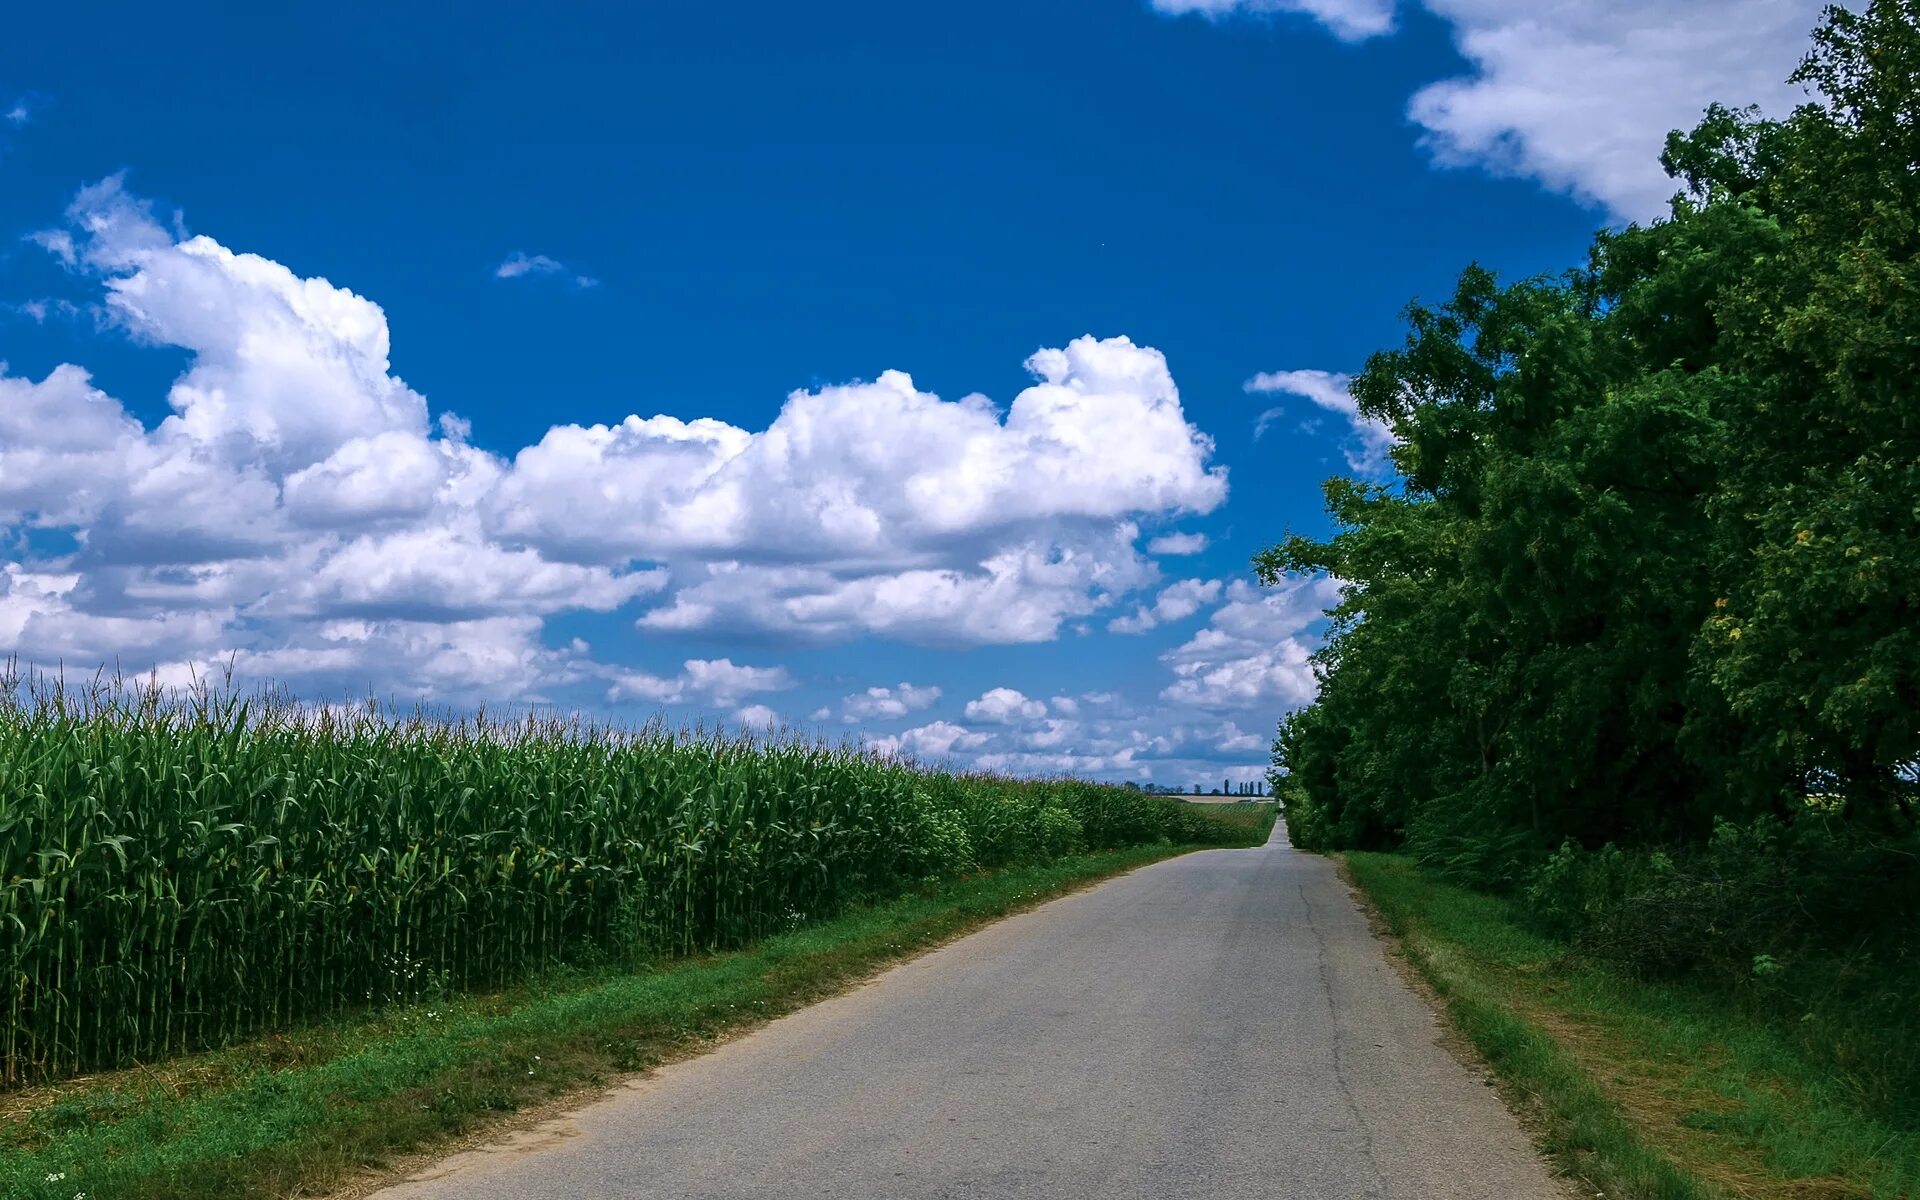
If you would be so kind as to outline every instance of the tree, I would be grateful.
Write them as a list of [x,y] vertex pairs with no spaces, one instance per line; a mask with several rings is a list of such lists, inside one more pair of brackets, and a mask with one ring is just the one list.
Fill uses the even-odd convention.
[[1880,0],[1863,13],[1831,11],[1798,75],[1820,97],[1779,123],[1716,106],[1690,134],[1672,136],[1663,161],[1684,188],[1666,221],[1598,236],[1585,268],[1505,285],[1475,266],[1444,305],[1409,307],[1406,345],[1374,355],[1352,386],[1360,410],[1394,430],[1395,486],[1334,479],[1325,491],[1338,531],[1325,541],[1294,537],[1255,558],[1261,578],[1325,571],[1346,583],[1318,669],[1320,699],[1280,725],[1275,772],[1290,777],[1289,821],[1302,844],[1407,845],[1463,875],[1498,882],[1559,843],[1700,841],[1723,819],[1792,818],[1810,805],[1883,827],[1911,828],[1920,763],[1920,212],[1920,0]]

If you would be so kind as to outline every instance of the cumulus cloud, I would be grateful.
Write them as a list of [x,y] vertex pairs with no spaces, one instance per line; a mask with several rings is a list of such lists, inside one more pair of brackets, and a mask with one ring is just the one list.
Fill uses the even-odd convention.
[[925,644],[1014,644],[1053,640],[1066,619],[1093,613],[1123,593],[1152,583],[1156,570],[1133,548],[1134,526],[1124,525],[1098,534],[1067,529],[997,548],[978,564],[887,570],[868,567],[796,566],[743,563],[735,560],[677,564],[684,583],[670,603],[648,611],[637,622],[645,630],[784,634],[816,640],[842,640],[873,633]]
[[[1041,523],[1111,523],[1137,512],[1208,513],[1226,498],[1226,471],[1208,465],[1213,442],[1188,423],[1163,355],[1126,339],[1082,337],[1062,349],[1039,350],[1026,364],[1039,380],[1016,397],[1003,417],[983,395],[949,402],[918,389],[904,372],[886,371],[873,381],[793,393],[769,428],[757,434],[716,420],[630,416],[616,425],[561,425],[518,455],[498,494],[501,526],[533,543],[578,555],[753,557],[845,564],[909,565],[937,547],[989,544],[993,532],[1028,532]],[[610,520],[584,523],[573,516],[588,502]]]
[[1302,14],[1314,18],[1343,40],[1357,41],[1393,31],[1396,0],[1150,0],[1155,11],[1172,16],[1192,14],[1215,20],[1236,16],[1255,16],[1281,14]]
[[779,728],[783,723],[781,716],[776,710],[760,703],[739,708],[734,714],[734,719],[737,724],[749,730],[770,730]]
[[999,724],[1008,724],[1039,719],[1047,713],[1046,705],[1041,701],[1029,698],[1017,690],[1004,687],[989,689],[978,698],[967,703],[964,711],[967,719]]
[[[1245,382],[1243,389],[1250,394],[1286,394],[1306,399],[1318,407],[1339,416],[1346,424],[1350,435],[1344,453],[1351,470],[1370,475],[1383,475],[1390,469],[1389,453],[1396,442],[1387,425],[1360,413],[1356,402],[1349,392],[1351,376],[1318,370],[1261,372]],[[1256,439],[1288,411],[1284,405],[1264,410],[1256,419],[1255,430]]]
[[868,739],[867,745],[881,754],[937,763],[950,760],[958,752],[973,750],[985,744],[988,737],[956,724],[944,721],[936,721],[892,736]]
[[840,704],[840,718],[848,723],[899,718],[932,706],[942,696],[942,689],[936,686],[917,686],[904,681],[893,687],[871,687],[860,693],[846,697]]
[[304,279],[271,261],[167,230],[115,177],[80,191],[68,212],[68,228],[35,239],[64,263],[100,283],[106,319],[139,341],[188,349],[190,362],[166,395],[171,414],[150,430],[70,363],[37,380],[0,374],[0,523],[15,535],[40,530],[68,535],[72,551],[12,564],[0,608],[9,646],[33,662],[232,662],[246,670],[362,687],[393,682],[422,695],[471,691],[537,695],[540,686],[581,677],[578,652],[542,646],[544,617],[566,610],[617,608],[664,585],[660,571],[562,561],[490,536],[476,503],[499,479],[504,464],[430,428],[426,401],[390,370],[386,320],[376,304],[322,279]]
[[969,767],[1023,774],[1067,774],[1148,781],[1185,788],[1196,782],[1215,789],[1224,775],[1243,782],[1264,776],[1268,741],[1245,731],[1234,720],[1167,709],[1115,713],[1088,720],[1049,719],[977,734],[978,743],[960,749],[953,757]]
[[[226,661],[295,683],[476,699],[538,698],[573,683],[730,706],[751,689],[726,678],[727,660],[689,660],[684,675],[665,680],[596,663],[584,644],[552,645],[547,621],[563,612],[634,609],[643,632],[764,632],[791,640],[879,635],[952,644],[1040,641],[1157,581],[1157,567],[1138,550],[1139,521],[1212,511],[1228,486],[1207,438],[1187,421],[1164,357],[1124,338],[1082,338],[1029,358],[1035,381],[1002,410],[980,395],[949,401],[917,389],[904,373],[791,395],[766,429],[658,415],[599,425],[562,425],[510,457],[472,446],[470,422],[430,404],[393,370],[387,317],[375,302],[336,284],[168,227],[116,177],[80,191],[63,225],[32,240],[99,290],[105,321],[136,341],[186,350],[186,368],[166,392],[167,416],[150,426],[71,363],[35,379],[0,373],[0,532],[18,548],[0,583],[0,634],[29,662],[191,665]],[[912,710],[920,691],[893,697]]]
[[1221,753],[1233,754],[1265,751],[1270,748],[1268,741],[1240,729],[1238,725],[1231,721],[1227,721],[1218,729],[1212,748]]
[[[1055,697],[1044,705],[1013,689],[993,689],[968,706],[966,726],[941,721],[904,734],[869,738],[867,743],[884,752],[948,762],[960,767],[1023,774],[1073,774],[1083,776],[1215,788],[1224,775],[1240,782],[1264,777],[1275,720],[1311,693],[1310,671],[1303,691],[1296,680],[1277,687],[1272,664],[1258,661],[1269,648],[1258,640],[1275,633],[1307,650],[1318,642],[1311,628],[1331,591],[1323,585],[1305,584],[1268,593],[1238,585],[1213,626],[1220,637],[1200,639],[1166,657],[1179,692],[1176,698],[1136,707],[1110,692]],[[1179,669],[1194,661],[1205,664],[1194,676],[1214,675],[1213,680],[1184,676]],[[1284,649],[1272,658],[1284,667],[1294,653]],[[1264,671],[1269,676],[1263,684],[1248,684]]]
[[[1614,3],[1520,0],[1419,0],[1424,9],[1450,26],[1455,46],[1473,68],[1466,76],[1433,82],[1414,93],[1408,111],[1437,162],[1527,177],[1628,220],[1661,216],[1675,188],[1656,162],[1669,130],[1692,127],[1708,103],[1757,104],[1774,115],[1785,115],[1803,96],[1784,82],[1802,57],[1827,0],[1620,0]],[[1391,31],[1393,5],[1386,0],[1152,0],[1156,9],[1170,14],[1299,11],[1315,16],[1336,36],[1350,41]]]
[[[1187,421],[1164,356],[1125,338],[1082,338],[1027,360],[1036,380],[1002,413],[982,395],[948,401],[917,389],[907,374],[889,370],[873,381],[792,394],[768,429],[756,433],[711,419],[631,416],[617,425],[559,426],[518,455],[494,497],[496,529],[558,555],[585,561],[638,558],[671,563],[685,582],[673,604],[646,614],[641,626],[656,630],[769,631],[824,638],[876,633],[925,642],[1028,642],[1054,638],[1063,622],[1095,612],[1120,593],[1153,583],[1156,568],[1138,552],[1136,514],[1210,513],[1227,495],[1225,469],[1208,465],[1214,444]],[[581,522],[583,508],[603,518]]]
[[495,268],[494,278],[506,280],[544,276],[567,276],[576,287],[589,288],[597,286],[599,282],[596,278],[572,271],[565,263],[543,254],[529,255],[515,250]]
[[1211,544],[1205,534],[1194,532],[1183,532],[1157,536],[1148,542],[1147,549],[1149,554],[1165,556],[1189,556],[1201,553]]
[[687,659],[680,674],[672,677],[661,677],[644,672],[626,671],[614,673],[606,695],[610,701],[643,700],[658,703],[696,702],[718,707],[729,707],[750,694],[783,690],[796,686],[797,682],[784,666],[758,667],[736,665],[729,658],[714,660]]
[[1223,584],[1218,580],[1187,579],[1177,582],[1162,590],[1151,606],[1138,606],[1134,613],[1109,622],[1108,631],[1123,634],[1143,633],[1164,623],[1182,620],[1218,598]]
[[1161,656],[1176,678],[1160,695],[1169,702],[1209,711],[1283,711],[1309,703],[1318,689],[1310,658],[1318,641],[1312,630],[1322,622],[1324,610],[1337,602],[1340,587],[1333,580],[1318,578],[1297,580],[1273,589],[1261,589],[1236,580],[1226,591],[1226,602],[1211,615],[1207,625],[1186,642]]
[[88,374],[76,366],[62,365],[38,382],[0,375],[0,479],[0,521],[8,525],[69,526],[91,522],[117,493],[115,486],[123,457],[142,440],[144,432],[116,401],[94,387]]
[[1659,216],[1675,189],[1656,162],[1668,130],[1692,127],[1708,103],[1755,104],[1782,116],[1805,97],[1784,82],[1806,52],[1809,32],[1819,21],[1826,0],[1627,0],[1623,3],[1537,5],[1511,0],[1426,0],[1433,12],[1453,23],[1457,47],[1476,69],[1471,76],[1434,83],[1414,95],[1408,112],[1428,133],[1428,143],[1440,162],[1471,164],[1532,178],[1629,219]]

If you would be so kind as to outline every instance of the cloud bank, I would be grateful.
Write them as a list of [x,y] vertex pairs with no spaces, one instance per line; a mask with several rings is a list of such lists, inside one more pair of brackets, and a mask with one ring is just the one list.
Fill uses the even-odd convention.
[[32,664],[153,666],[176,676],[231,661],[243,674],[429,697],[538,699],[575,684],[630,698],[733,705],[772,680],[725,660],[688,660],[677,677],[602,663],[584,641],[555,635],[551,620],[571,612],[625,613],[644,635],[752,633],[790,642],[879,636],[955,645],[1038,642],[1158,581],[1158,567],[1139,550],[1140,524],[1213,511],[1228,493],[1211,441],[1188,422],[1164,356],[1125,338],[1080,338],[1027,360],[1035,381],[1002,409],[981,395],[945,401],[901,373],[789,395],[764,429],[659,414],[555,426],[534,444],[506,454],[481,447],[469,422],[433,405],[394,371],[387,317],[372,299],[201,236],[176,235],[115,177],[79,192],[62,227],[35,240],[97,291],[103,322],[139,342],[187,350],[187,365],[166,394],[167,416],[149,428],[72,363],[33,380],[0,372],[0,532],[13,548],[0,571],[0,637]]

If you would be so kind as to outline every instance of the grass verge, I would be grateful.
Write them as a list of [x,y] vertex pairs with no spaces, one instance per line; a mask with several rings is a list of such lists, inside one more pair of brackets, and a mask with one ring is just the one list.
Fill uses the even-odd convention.
[[1372,902],[1411,962],[1502,1081],[1508,1099],[1539,1133],[1544,1147],[1596,1195],[1631,1200],[1890,1198],[1920,1195],[1920,1131],[1891,1126],[1860,1105],[1843,1082],[1806,1060],[1790,1039],[1742,1014],[1730,998],[1690,987],[1634,982],[1577,958],[1564,945],[1528,932],[1517,919],[1511,901],[1451,887],[1425,875],[1405,856],[1355,853],[1343,857],[1350,877]]
[[0,1098],[0,1196],[27,1200],[224,1200],[241,1197],[322,1195],[370,1169],[451,1141],[511,1112],[602,1085],[613,1076],[698,1052],[712,1043],[832,994],[879,969],[1002,916],[1189,848],[1156,846],[1079,856],[947,882],[737,951],[636,973],[563,976],[508,992],[389,1010],[357,1022],[323,1025],[142,1071],[116,1073]]

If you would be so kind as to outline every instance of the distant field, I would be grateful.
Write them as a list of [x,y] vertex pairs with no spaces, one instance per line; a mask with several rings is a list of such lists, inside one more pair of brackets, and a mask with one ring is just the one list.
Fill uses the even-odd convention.
[[299,708],[271,698],[115,695],[8,697],[0,712],[0,1016],[1,1084],[17,1085],[166,1058],[377,1007],[487,991],[562,968],[626,967],[748,944],[935,881],[1097,849],[1243,841],[1268,814],[1211,818],[1190,805],[1128,789],[1070,781],[1021,781],[919,769],[842,746],[622,730],[563,721],[448,721]]
[[1271,829],[1278,813],[1275,802],[1247,799],[1237,802],[1229,800],[1192,800],[1186,802],[1209,819],[1246,830],[1249,836],[1264,841]]

